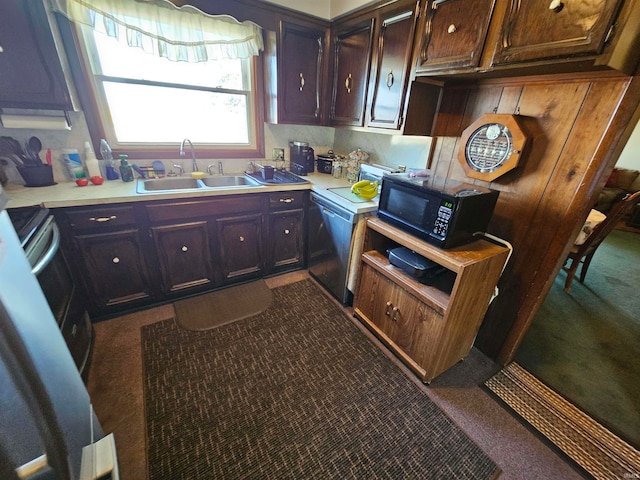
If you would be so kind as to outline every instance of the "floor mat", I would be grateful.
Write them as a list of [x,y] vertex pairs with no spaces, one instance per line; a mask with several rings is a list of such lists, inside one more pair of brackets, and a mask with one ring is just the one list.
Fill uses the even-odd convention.
[[377,347],[309,280],[274,289],[272,306],[261,314],[211,331],[195,332],[178,328],[174,321],[163,321],[142,328],[149,479],[265,479],[269,478],[376,479],[435,479],[450,478],[481,479],[494,478],[500,472],[495,463],[475,444]]
[[253,282],[235,286],[175,302],[174,307],[178,324],[187,329],[197,331],[207,330],[237,321],[260,313],[269,307],[273,297],[272,292],[263,280]]
[[640,452],[610,432],[541,382],[515,362],[512,362],[485,383],[485,386],[521,417],[547,438],[569,457],[596,479],[615,478],[637,478],[640,474]]

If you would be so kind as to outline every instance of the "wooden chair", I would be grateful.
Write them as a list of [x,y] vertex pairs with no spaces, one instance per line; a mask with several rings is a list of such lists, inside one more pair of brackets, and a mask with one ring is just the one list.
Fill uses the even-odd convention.
[[[591,260],[596,250],[602,242],[615,226],[618,221],[640,200],[640,191],[632,194],[628,194],[620,200],[613,206],[604,220],[595,227],[582,245],[574,245],[570,251],[563,267],[562,267],[567,273],[564,290],[568,293],[577,270],[578,266],[582,264],[579,280],[583,284]],[[570,265],[566,267],[570,259]]]

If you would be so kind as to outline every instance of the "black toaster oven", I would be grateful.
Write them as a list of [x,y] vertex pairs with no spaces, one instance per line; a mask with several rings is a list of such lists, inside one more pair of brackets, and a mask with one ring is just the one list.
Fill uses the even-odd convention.
[[473,241],[474,233],[485,232],[493,213],[500,192],[476,185],[447,181],[435,178],[410,178],[405,174],[385,174],[382,186],[379,204],[378,217],[399,228],[443,249],[452,248]]

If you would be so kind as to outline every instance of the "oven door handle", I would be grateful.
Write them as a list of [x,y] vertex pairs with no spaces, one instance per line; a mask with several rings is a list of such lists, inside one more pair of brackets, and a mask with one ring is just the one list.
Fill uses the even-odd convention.
[[60,233],[56,223],[55,222],[51,224],[52,234],[52,239],[51,244],[48,249],[37,262],[32,268],[32,273],[37,276],[49,264],[57,252],[59,248],[60,242]]

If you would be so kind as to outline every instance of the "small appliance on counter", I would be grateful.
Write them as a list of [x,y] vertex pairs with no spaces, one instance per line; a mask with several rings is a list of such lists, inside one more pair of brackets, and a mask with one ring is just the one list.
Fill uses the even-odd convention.
[[332,150],[330,150],[325,154],[317,154],[317,171],[320,173],[331,174],[333,167],[333,163],[336,159],[336,156]]
[[290,169],[294,174],[304,176],[314,172],[314,165],[315,161],[314,154],[314,150],[305,142],[294,141],[289,143],[290,149]]
[[475,232],[485,232],[490,221],[500,192],[477,185],[455,182],[436,177],[426,179],[422,177],[410,178],[405,174],[384,175],[378,209],[378,217],[393,225],[443,249],[451,248],[473,242]]

